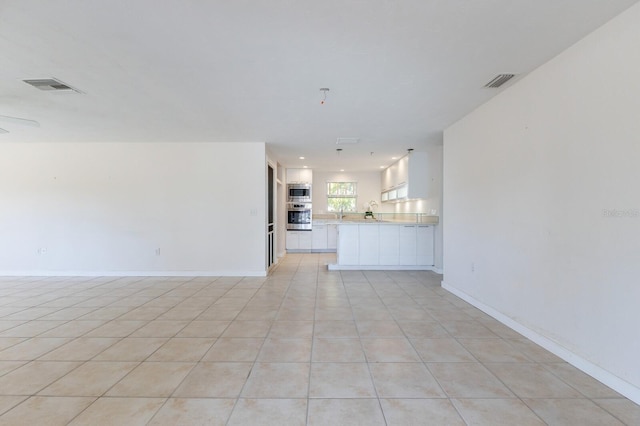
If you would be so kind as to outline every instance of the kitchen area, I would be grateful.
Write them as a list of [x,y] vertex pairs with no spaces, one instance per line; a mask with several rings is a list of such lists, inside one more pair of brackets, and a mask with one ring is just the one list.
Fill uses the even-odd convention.
[[286,168],[285,206],[286,218],[286,253],[336,253],[336,262],[328,265],[329,270],[432,270],[440,272],[442,267],[442,232],[441,228],[442,194],[442,147],[435,146],[424,152],[409,150],[405,156],[395,159],[390,165],[373,172],[356,172],[312,170],[308,168]]

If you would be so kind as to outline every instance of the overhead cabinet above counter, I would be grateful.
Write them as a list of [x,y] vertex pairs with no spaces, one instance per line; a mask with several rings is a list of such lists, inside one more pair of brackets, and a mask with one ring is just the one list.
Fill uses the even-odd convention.
[[428,198],[428,183],[427,156],[427,152],[411,152],[381,172],[381,202],[396,202],[411,199]]

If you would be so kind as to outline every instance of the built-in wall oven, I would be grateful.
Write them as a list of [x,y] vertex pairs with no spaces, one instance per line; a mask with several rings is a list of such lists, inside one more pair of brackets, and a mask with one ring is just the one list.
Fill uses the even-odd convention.
[[287,203],[287,230],[312,230],[312,207],[311,203],[302,203],[294,202],[292,203]]
[[291,183],[287,185],[287,202],[292,203],[312,203],[311,184],[305,183]]

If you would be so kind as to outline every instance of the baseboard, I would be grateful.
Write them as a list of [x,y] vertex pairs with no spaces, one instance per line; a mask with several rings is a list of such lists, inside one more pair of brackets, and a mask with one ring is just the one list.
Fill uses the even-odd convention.
[[519,333],[597,380],[608,386],[617,392],[640,405],[640,388],[635,386],[593,363],[570,351],[556,342],[526,327],[491,307],[481,302],[464,292],[442,281],[442,288],[459,297],[503,324]]
[[88,271],[66,270],[38,270],[36,271],[0,271],[0,276],[7,277],[41,277],[45,276],[58,277],[68,277],[73,276],[88,277],[105,276],[126,277],[130,276],[137,277],[228,277],[263,277],[267,276],[267,271],[239,271],[232,270],[210,271]]
[[328,270],[370,270],[413,271],[433,271],[436,269],[432,266],[418,265],[348,265],[332,264],[328,264]]

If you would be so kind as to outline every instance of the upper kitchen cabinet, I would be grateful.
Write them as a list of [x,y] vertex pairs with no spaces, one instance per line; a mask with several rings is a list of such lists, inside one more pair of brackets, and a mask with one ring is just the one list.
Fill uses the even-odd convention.
[[413,152],[403,157],[381,172],[381,190],[382,188],[381,200],[385,202],[400,201],[410,199],[427,198],[428,194],[428,187],[427,152]]
[[312,169],[292,169],[290,168],[286,170],[286,183],[307,183],[312,184]]

